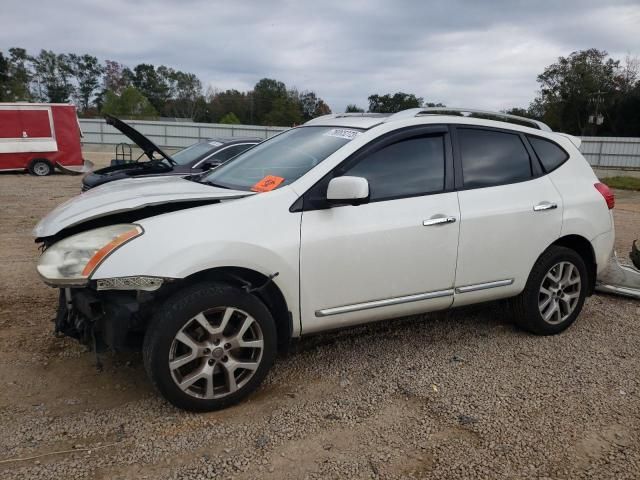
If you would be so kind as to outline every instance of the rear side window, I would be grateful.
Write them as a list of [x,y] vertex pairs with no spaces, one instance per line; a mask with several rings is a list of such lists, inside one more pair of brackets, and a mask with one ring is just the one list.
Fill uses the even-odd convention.
[[561,148],[553,142],[537,137],[527,136],[528,139],[532,147],[547,173],[555,169],[568,159],[568,154]]
[[369,182],[370,194],[370,200],[375,201],[421,195],[443,191],[444,187],[445,168],[444,139],[442,135],[409,138],[387,146],[367,156],[354,166],[343,173],[343,175],[358,176],[366,178]]
[[463,128],[458,128],[458,135],[463,174],[464,188],[478,188],[524,181],[532,177],[530,157],[519,135],[497,131]]
[[213,159],[221,161],[226,161],[234,157],[247,149],[252,145],[243,144],[239,145],[234,145],[220,151],[212,156]]

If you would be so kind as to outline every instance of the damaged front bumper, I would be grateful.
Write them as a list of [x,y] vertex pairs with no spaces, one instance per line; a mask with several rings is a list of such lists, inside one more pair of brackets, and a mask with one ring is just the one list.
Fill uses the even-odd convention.
[[152,296],[149,292],[123,291],[97,291],[91,288],[60,288],[59,301],[55,322],[55,335],[62,335],[74,338],[97,352],[109,349],[116,351],[138,349],[150,312]]
[[617,256],[615,251],[611,257],[607,266],[598,276],[596,284],[596,290],[601,292],[615,294],[633,298],[640,299],[640,271],[629,264],[622,263]]

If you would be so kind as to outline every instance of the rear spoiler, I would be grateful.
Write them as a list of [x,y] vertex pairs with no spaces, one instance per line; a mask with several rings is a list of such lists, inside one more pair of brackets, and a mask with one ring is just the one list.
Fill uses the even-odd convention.
[[579,149],[581,145],[582,141],[580,138],[569,134],[554,132],[556,134],[564,137],[571,141],[571,143],[575,145],[575,147]]

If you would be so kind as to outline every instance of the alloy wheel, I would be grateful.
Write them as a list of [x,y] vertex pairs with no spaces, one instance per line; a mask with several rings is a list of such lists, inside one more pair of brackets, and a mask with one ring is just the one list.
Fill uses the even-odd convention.
[[566,261],[562,261],[551,267],[543,279],[540,288],[538,299],[539,310],[543,320],[548,323],[554,325],[558,324],[566,320],[574,311],[580,299],[581,287],[581,279],[579,270],[573,263]]
[[168,362],[173,380],[182,391],[194,397],[204,399],[217,399],[225,397],[241,389],[254,375],[260,364],[264,348],[264,338],[259,323],[251,316],[242,310],[232,307],[220,307],[199,313],[188,321],[176,334],[171,345]]

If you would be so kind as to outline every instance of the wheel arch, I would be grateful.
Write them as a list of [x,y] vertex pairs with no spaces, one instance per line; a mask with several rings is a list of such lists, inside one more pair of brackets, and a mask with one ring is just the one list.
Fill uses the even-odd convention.
[[595,286],[597,274],[597,266],[594,248],[589,240],[582,236],[577,234],[569,234],[558,239],[550,246],[562,246],[573,250],[583,258],[585,262],[589,276],[587,295],[591,295],[593,293]]
[[278,285],[262,273],[248,268],[227,266],[211,268],[194,273],[183,279],[180,283],[186,285],[207,281],[224,282],[240,288],[251,289],[260,289],[251,292],[263,302],[271,313],[276,324],[277,337],[279,350],[286,350],[294,334],[293,319],[285,297]]

